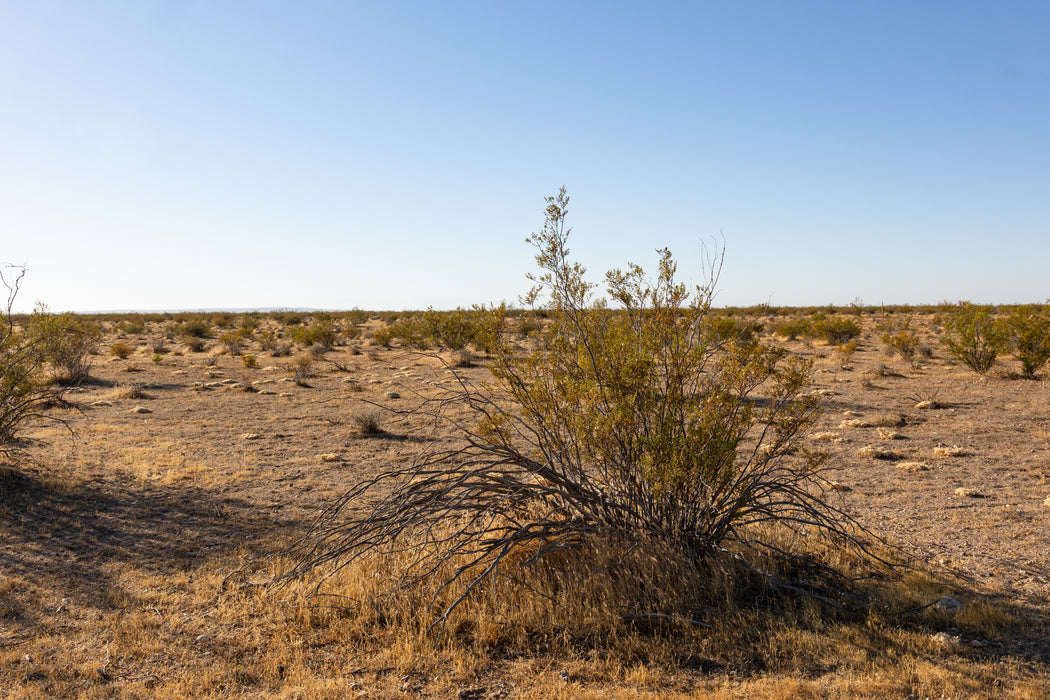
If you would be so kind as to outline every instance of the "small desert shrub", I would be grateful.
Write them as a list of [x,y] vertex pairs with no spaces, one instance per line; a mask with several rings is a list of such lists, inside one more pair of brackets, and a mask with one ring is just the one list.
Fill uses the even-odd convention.
[[536,316],[532,314],[522,314],[517,321],[517,331],[520,337],[525,338],[529,337],[538,333],[542,330],[542,326]]
[[196,353],[202,352],[205,348],[205,342],[202,338],[195,336],[186,336],[182,341],[183,345],[189,350]]
[[301,325],[303,322],[303,316],[301,313],[292,311],[275,311],[270,314],[271,318],[272,318],[285,327]]
[[245,314],[240,317],[239,329],[246,334],[249,335],[257,329],[259,325],[259,320],[255,315]]
[[145,332],[146,328],[145,324],[140,321],[135,321],[129,320],[120,322],[117,327],[120,332],[130,335],[141,335]]
[[740,342],[749,343],[754,342],[756,333],[763,331],[763,324],[724,316],[717,316],[709,319],[705,324],[705,330],[713,342]]
[[110,345],[110,354],[114,357],[121,359],[126,359],[131,355],[134,350],[133,346],[125,341],[117,341]]
[[276,341],[272,346],[270,350],[271,357],[286,357],[290,356],[293,348],[292,344],[287,341]]
[[458,308],[453,311],[445,312],[435,312],[431,309],[423,315],[421,333],[427,338],[427,342],[435,344],[456,352],[465,350],[470,343],[487,350],[491,345],[494,330],[488,322],[489,318],[480,307],[469,310]]
[[238,332],[229,332],[220,336],[219,340],[227,352],[235,356],[241,354],[244,346],[244,337]]
[[395,336],[394,329],[390,324],[376,329],[372,333],[372,340],[377,344],[384,347],[388,347]]
[[166,354],[169,350],[164,339],[156,339],[150,343],[150,347],[155,354]]
[[905,319],[902,323],[888,324],[884,327],[881,338],[887,349],[909,363],[913,363],[916,353],[921,345],[921,341],[917,334],[911,330],[909,321]]
[[337,334],[331,321],[325,317],[308,326],[295,327],[289,330],[288,336],[295,341],[307,347],[316,347],[323,352],[331,350],[337,344]]
[[216,313],[211,315],[211,323],[216,327],[222,329],[226,329],[232,326],[234,318],[232,314],[225,312]]
[[790,340],[796,340],[800,338],[810,337],[814,334],[812,323],[809,319],[799,317],[781,323],[774,326],[774,333]]
[[988,307],[978,306],[968,302],[960,302],[948,310],[944,322],[944,333],[941,340],[950,355],[959,360],[978,374],[986,374],[993,366],[1001,346],[1001,339],[992,317],[992,310]]
[[849,341],[847,342],[838,344],[836,347],[836,353],[840,360],[842,367],[847,368],[853,356],[857,351],[859,346],[856,341]]
[[268,329],[259,333],[257,339],[261,350],[265,352],[270,352],[275,346],[278,341],[278,335],[273,331]]
[[154,353],[151,359],[154,364],[157,365],[161,364],[163,357],[160,353]]
[[848,342],[861,335],[862,329],[855,319],[838,316],[818,318],[813,326],[814,334],[830,344],[840,345]]
[[174,330],[175,334],[200,338],[205,338],[209,336],[211,332],[211,326],[207,320],[199,318],[191,318],[175,326]]
[[308,385],[307,380],[313,376],[312,371],[314,357],[308,353],[304,353],[295,357],[289,365],[289,372],[297,385],[307,387]]
[[90,372],[90,355],[97,353],[98,345],[102,334],[98,326],[85,321],[70,313],[58,315],[51,314],[44,305],[40,304],[30,318],[27,332],[30,337],[29,343],[39,344],[51,366],[52,377],[60,384],[78,384],[88,379]]
[[1021,363],[1023,377],[1032,378],[1050,359],[1050,312],[1037,306],[1028,305],[1015,307],[998,322],[998,339],[1000,348],[1005,352],[1013,354]]
[[257,365],[257,360],[254,354],[243,354],[242,357],[242,362],[245,368],[255,368]]
[[342,330],[343,337],[347,340],[355,340],[361,337],[362,331],[360,327],[352,323],[347,323]]

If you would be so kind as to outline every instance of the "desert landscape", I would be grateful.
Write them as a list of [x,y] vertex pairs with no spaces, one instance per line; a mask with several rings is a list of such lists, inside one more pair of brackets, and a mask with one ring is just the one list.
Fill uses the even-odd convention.
[[[821,415],[803,440],[824,453],[830,498],[881,538],[905,566],[895,575],[906,591],[897,610],[818,622],[780,617],[728,644],[703,628],[632,628],[629,638],[487,644],[476,639],[407,634],[395,624],[362,624],[330,599],[310,597],[307,585],[267,585],[289,562],[280,552],[305,532],[320,510],[361,481],[403,464],[450,438],[418,407],[469,382],[490,382],[490,358],[483,349],[412,348],[395,332],[413,313],[254,313],[136,314],[87,317],[101,332],[85,378],[28,424],[3,468],[0,484],[0,685],[4,697],[438,697],[460,698],[563,697],[1046,697],[1050,690],[1050,393],[1043,373],[1026,380],[1014,358],[1002,357],[982,376],[947,354],[940,340],[948,307],[854,309],[723,309],[712,313],[720,322],[751,330],[761,342],[814,362],[806,392],[820,397]],[[515,343],[526,349],[545,331],[545,317],[523,312],[508,319]],[[856,324],[856,337],[836,344],[804,330],[823,318]],[[905,327],[921,341],[905,359],[892,351],[887,330]],[[924,607],[944,597],[959,601],[962,611]],[[684,634],[689,651],[672,641]]]

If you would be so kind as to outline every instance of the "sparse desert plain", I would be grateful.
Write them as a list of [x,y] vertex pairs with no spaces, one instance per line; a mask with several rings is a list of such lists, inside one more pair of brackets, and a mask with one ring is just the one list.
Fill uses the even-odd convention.
[[[286,563],[274,555],[304,532],[320,509],[363,480],[407,462],[448,437],[413,407],[457,388],[458,376],[480,384],[490,379],[487,354],[475,349],[471,366],[461,367],[447,350],[414,350],[382,337],[390,315],[337,316],[335,344],[308,348],[311,314],[199,314],[199,335],[185,334],[185,317],[99,317],[103,333],[87,379],[28,425],[0,477],[0,696],[16,698],[71,697],[492,698],[721,697],[819,698],[834,697],[1050,697],[1050,384],[1043,369],[1032,379],[1021,378],[1019,362],[1004,356],[982,377],[949,355],[939,340],[944,331],[939,309],[834,311],[857,321],[862,333],[846,345],[776,332],[787,320],[807,317],[814,310],[758,309],[718,312],[753,325],[762,342],[814,361],[808,388],[822,398],[823,413],[805,443],[827,454],[828,495],[912,564],[898,571],[910,594],[876,620],[774,621],[757,631],[738,630],[739,644],[705,642],[705,628],[687,629],[690,650],[647,642],[647,636],[675,636],[675,627],[636,628],[610,647],[590,638],[485,646],[462,640],[427,641],[375,623],[365,629],[330,599],[309,598],[305,587],[264,585]],[[906,319],[923,344],[909,362],[890,353],[880,331],[889,318]],[[947,596],[962,604],[960,612],[917,608]]]

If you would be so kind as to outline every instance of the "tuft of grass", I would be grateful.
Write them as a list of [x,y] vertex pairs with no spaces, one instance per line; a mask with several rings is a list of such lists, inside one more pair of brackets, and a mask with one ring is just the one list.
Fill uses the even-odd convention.
[[361,410],[354,412],[351,416],[351,420],[360,435],[376,435],[383,434],[381,413],[377,410]]

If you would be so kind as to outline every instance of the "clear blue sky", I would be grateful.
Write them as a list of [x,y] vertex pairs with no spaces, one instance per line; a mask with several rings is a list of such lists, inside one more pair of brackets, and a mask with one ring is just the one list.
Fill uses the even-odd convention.
[[517,300],[533,262],[525,237],[542,226],[544,197],[568,187],[574,251],[595,275],[630,261],[652,267],[657,247],[670,246],[686,280],[701,281],[700,247],[726,237],[720,304],[926,303],[963,299],[985,302],[1045,301],[1050,292],[1050,2],[911,2],[535,2],[353,2],[0,0],[0,261],[29,264],[19,309],[40,299],[56,310],[300,307],[395,309]]

